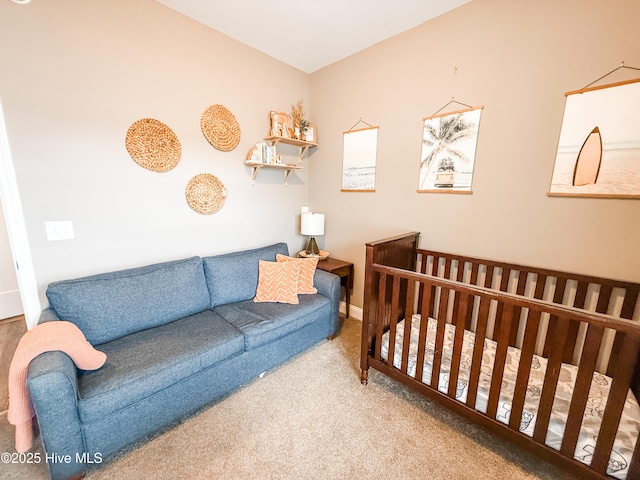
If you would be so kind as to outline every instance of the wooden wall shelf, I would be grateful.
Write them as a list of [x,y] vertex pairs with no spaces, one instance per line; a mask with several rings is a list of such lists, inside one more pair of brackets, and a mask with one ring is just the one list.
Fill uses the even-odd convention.
[[304,167],[300,166],[291,164],[269,164],[245,161],[245,165],[252,167],[252,185],[255,185],[256,178],[259,171],[263,168],[284,170],[284,185],[288,186],[287,182],[290,175],[293,170],[301,169]]
[[300,147],[300,153],[298,157],[298,162],[302,162],[302,159],[307,151],[311,147],[316,147],[319,145],[317,143],[309,142],[288,137],[270,136],[263,139],[270,142],[274,145],[281,143],[290,145]]

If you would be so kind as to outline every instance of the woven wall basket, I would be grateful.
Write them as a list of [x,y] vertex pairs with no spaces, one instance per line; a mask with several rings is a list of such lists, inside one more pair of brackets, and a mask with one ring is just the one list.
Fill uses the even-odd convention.
[[237,147],[240,140],[240,128],[236,119],[232,113],[222,105],[217,104],[207,108],[201,116],[201,129],[205,137],[213,147],[221,151],[230,151]]
[[181,145],[175,133],[165,124],[155,119],[149,118],[144,118],[133,123],[129,128],[126,135],[126,147],[132,159],[139,165],[149,170],[156,172],[167,172],[177,165],[181,156]]
[[188,182],[185,193],[187,202],[190,208],[200,214],[207,215],[215,213],[223,207],[227,193],[225,188],[218,178],[210,174],[200,174],[195,176]]

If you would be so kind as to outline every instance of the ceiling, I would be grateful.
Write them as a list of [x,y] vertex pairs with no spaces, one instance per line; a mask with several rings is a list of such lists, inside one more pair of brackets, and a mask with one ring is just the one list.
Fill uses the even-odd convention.
[[472,0],[233,0],[155,0],[160,3],[279,60],[305,72],[310,73],[467,3]]

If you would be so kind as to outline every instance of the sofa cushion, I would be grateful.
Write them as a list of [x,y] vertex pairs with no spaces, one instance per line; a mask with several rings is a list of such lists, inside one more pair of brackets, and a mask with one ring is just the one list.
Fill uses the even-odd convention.
[[71,321],[81,329],[90,343],[94,345],[104,343],[137,331],[163,324],[209,309],[209,295],[204,275],[202,261],[198,256],[186,259],[96,275],[77,279],[51,283],[46,292],[50,305],[55,311],[60,319]]
[[202,370],[244,351],[244,341],[241,332],[209,309],[195,315],[126,336],[101,345],[101,349],[107,354],[107,362],[100,370],[83,373],[78,380],[80,420],[88,422],[104,417],[117,410],[123,409],[180,381]]
[[258,260],[276,261],[276,253],[288,255],[288,248],[286,243],[278,243],[273,245],[255,249],[214,256],[203,257],[205,275],[211,301],[210,308],[230,303],[251,299],[255,296],[258,283]]
[[278,339],[296,331],[317,320],[331,316],[331,305],[329,299],[321,295],[299,295],[299,305],[280,303],[257,303],[250,300],[215,307],[214,311],[239,330],[244,335],[245,343],[245,349],[249,350]]

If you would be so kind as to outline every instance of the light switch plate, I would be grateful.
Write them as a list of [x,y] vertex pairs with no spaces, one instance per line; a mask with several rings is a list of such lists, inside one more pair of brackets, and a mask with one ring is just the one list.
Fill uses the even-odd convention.
[[47,236],[48,241],[63,240],[70,239],[74,239],[74,235],[73,226],[71,221],[56,221],[54,222],[45,222],[45,225]]

